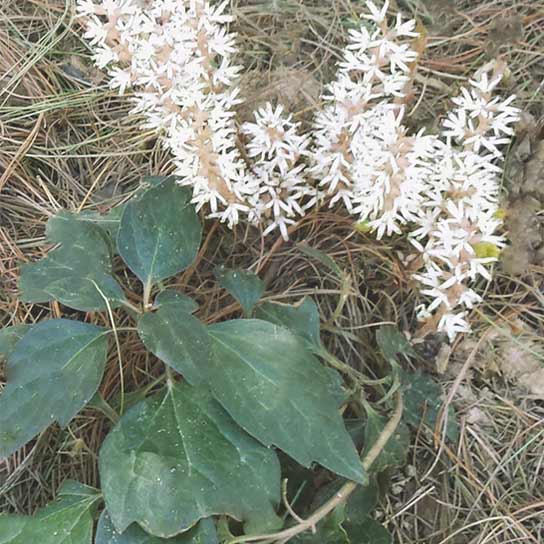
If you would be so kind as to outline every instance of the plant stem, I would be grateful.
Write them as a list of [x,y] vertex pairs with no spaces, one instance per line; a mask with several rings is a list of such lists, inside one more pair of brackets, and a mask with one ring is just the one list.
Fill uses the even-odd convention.
[[[292,538],[301,533],[314,527],[326,516],[338,506],[345,502],[358,485],[356,482],[347,482],[332,498],[320,507],[307,519],[291,527],[276,533],[257,535],[243,535],[227,542],[227,544],[238,544],[248,542],[261,542],[261,544],[271,544],[275,542],[285,543]],[[375,443],[362,460],[363,468],[367,471],[378,457],[397,428],[402,416],[403,408],[403,401],[401,392],[396,392],[396,404],[394,413],[383,429]]]
[[146,312],[149,310],[150,305],[150,301],[152,284],[150,279],[144,284],[143,299],[143,311]]
[[352,367],[339,359],[324,348],[322,348],[316,353],[334,368],[344,374],[347,375],[360,386],[367,385],[379,385],[385,383],[390,380],[389,376],[378,379],[369,379]]
[[120,303],[128,309],[138,315],[143,313],[141,309],[137,306],[133,305],[133,304],[126,300],[121,300]]

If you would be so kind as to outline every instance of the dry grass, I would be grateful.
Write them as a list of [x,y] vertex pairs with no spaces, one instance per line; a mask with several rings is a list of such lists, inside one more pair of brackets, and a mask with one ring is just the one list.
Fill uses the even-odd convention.
[[[139,131],[137,119],[127,115],[130,104],[107,89],[102,74],[94,70],[68,0],[3,0],[0,13],[0,323],[4,325],[63,314],[59,305],[31,306],[16,301],[17,264],[43,255],[44,222],[57,208],[107,210],[125,198],[144,175],[170,172],[169,157],[162,151],[154,134]],[[392,476],[395,492],[384,499],[382,517],[394,534],[396,542],[495,544],[542,541],[544,533],[544,415],[541,401],[524,398],[504,380],[477,372],[459,380],[447,373],[442,378],[459,412],[462,433],[458,444],[451,445],[420,432],[411,451],[411,469]],[[374,329],[382,323],[397,323],[405,330],[413,330],[417,294],[401,261],[406,242],[378,243],[354,232],[348,218],[325,210],[311,214],[295,230],[292,243],[263,241],[256,230],[241,228],[232,233],[208,223],[205,246],[197,265],[174,282],[200,301],[200,317],[211,322],[238,313],[239,308],[213,281],[213,266],[219,262],[255,269],[267,280],[267,298],[290,302],[304,295],[316,295],[323,314],[325,340],[339,357],[370,374],[378,370],[379,359],[375,352]],[[512,74],[506,85],[519,96],[518,103],[538,119],[544,114],[544,2],[490,1],[464,2],[408,0],[398,3],[403,10],[419,17],[427,30],[428,46],[420,66],[409,120],[432,128],[450,97],[472,71],[498,53],[506,59]],[[354,0],[280,0],[260,1],[233,0],[245,71],[242,84],[247,101],[239,113],[243,120],[264,100],[282,100],[301,121],[308,124],[324,83],[331,78],[349,27],[356,24],[361,2]],[[86,410],[65,429],[52,428],[0,467],[0,510],[30,512],[49,500],[62,480],[71,477],[97,484],[96,452],[109,423],[96,410]],[[488,289],[487,303],[473,315],[477,339],[504,323],[520,320],[530,325],[538,342],[544,331],[542,284],[544,270],[534,266],[523,280],[500,274]],[[153,381],[158,369],[134,335],[122,333],[127,355],[123,361],[126,388],[128,392]],[[296,242],[303,242],[328,254],[346,273],[341,277],[301,251]],[[119,393],[117,362],[113,354],[101,391],[113,404]],[[434,372],[436,346],[431,341],[421,347],[420,365]],[[449,360],[459,362],[455,345]]]

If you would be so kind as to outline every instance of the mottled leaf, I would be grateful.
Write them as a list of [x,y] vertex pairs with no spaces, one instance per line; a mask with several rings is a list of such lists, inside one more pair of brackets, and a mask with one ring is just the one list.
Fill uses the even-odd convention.
[[0,355],[3,355],[5,357],[9,356],[15,348],[18,342],[30,328],[30,325],[22,324],[18,324],[20,325],[11,326],[0,329]]
[[[343,519],[353,520],[360,519],[371,514],[377,506],[378,502],[378,487],[375,475],[371,475],[367,485],[357,487],[348,498],[343,511],[342,509]],[[312,512],[334,497],[334,496],[347,481],[346,480],[337,480],[325,485],[319,489],[314,498],[311,508]]]
[[[430,377],[419,372],[414,373],[403,371],[401,373],[401,381],[403,385],[403,394],[404,404],[403,419],[409,424],[415,427],[419,427],[422,421],[429,429],[434,430],[439,415],[442,408],[443,396],[443,392],[441,386]],[[450,405],[448,411],[446,432],[446,436],[454,442],[457,441],[459,434],[457,419],[454,408]]]
[[[381,524],[370,517],[371,513],[377,505],[377,487],[375,481],[371,480],[371,487],[358,487],[349,497],[347,503],[337,507],[323,520],[317,526],[317,530],[314,534],[307,532],[300,535],[292,541],[303,544],[391,544],[391,536]],[[328,500],[341,486],[341,482],[334,482],[327,491],[326,496]],[[319,505],[323,504],[326,500],[320,500]]]
[[341,393],[332,394],[331,374],[289,330],[261,320],[233,320],[209,326],[209,333],[213,340],[213,355],[209,369],[208,381],[216,397],[235,420],[240,425],[265,445],[276,445],[303,465],[308,467],[314,461],[339,474],[362,483],[365,478],[357,452],[344,424],[337,407]]
[[298,303],[291,305],[267,302],[260,304],[256,311],[256,317],[286,328],[299,337],[313,350],[319,350],[321,347],[320,332],[320,321],[319,312],[317,306],[313,300],[309,298],[303,298]]
[[117,244],[120,255],[128,266],[145,285],[150,285],[174,275],[183,270],[192,263],[196,256],[200,245],[202,227],[193,206],[190,202],[191,194],[189,189],[181,187],[172,179],[168,179],[152,187],[130,200],[126,205],[122,216],[118,234]]
[[414,350],[404,335],[393,325],[382,325],[376,333],[376,340],[384,356],[389,362],[393,361],[394,362],[398,361],[398,354],[409,356],[415,354]]
[[198,309],[198,304],[191,298],[179,292],[172,289],[166,289],[157,295],[154,302],[154,307],[159,308],[168,305],[182,306],[187,313],[191,314]]
[[392,544],[393,541],[392,536],[382,524],[375,520],[369,517],[365,517],[354,520],[346,520],[342,525],[347,537],[347,544]]
[[48,505],[33,516],[14,515],[0,514],[0,544],[91,544],[93,529],[92,507],[100,496],[95,492],[75,494],[73,485],[70,493],[63,494],[62,489],[59,493],[59,498],[54,502]]
[[81,322],[62,319],[53,319],[36,324],[18,343],[8,359],[7,373],[8,383],[0,395],[0,458],[11,454],[53,422],[57,421],[64,427],[96,392],[102,377],[107,354],[108,340],[105,329]]
[[130,409],[106,438],[99,455],[99,465],[103,492],[108,512],[117,531],[123,532],[133,523],[137,523],[147,532],[164,538],[171,537],[189,529],[201,519],[214,514],[227,514],[245,522],[247,530],[271,530],[278,527],[278,520],[274,512],[274,506],[279,500],[280,474],[278,460],[273,451],[262,446],[239,428],[206,389],[183,384],[171,385],[166,392],[154,395]]
[[80,213],[78,217],[82,220],[88,221],[101,228],[106,235],[110,248],[112,254],[117,253],[116,242],[121,218],[124,210],[125,204],[121,204],[111,209],[105,215],[94,211],[85,211]]
[[188,307],[186,301],[182,300],[176,303],[160,304],[157,310],[143,314],[138,321],[138,332],[146,347],[156,356],[176,371],[181,373],[189,383],[194,384],[199,383],[203,379],[206,366],[210,364],[211,352],[211,342],[206,327],[196,318],[187,311]]
[[223,266],[217,266],[214,271],[215,276],[220,285],[227,290],[241,305],[245,315],[250,315],[255,305],[261,297],[265,289],[264,282],[255,274],[251,272],[239,269],[229,269]]
[[[370,468],[374,472],[380,472],[389,467],[399,467],[404,465],[410,444],[410,432],[405,423],[400,422],[396,430],[390,438]],[[367,454],[374,445],[387,423],[388,419],[380,415],[372,407],[366,406],[367,420],[365,428],[365,446],[363,456]]]
[[165,539],[148,534],[136,524],[131,525],[122,533],[118,533],[105,509],[100,516],[95,539],[95,544],[218,544],[218,540],[214,524],[211,519],[205,519],[199,522],[195,528],[171,538]]
[[22,300],[26,302],[41,303],[57,299],[66,306],[83,311],[106,310],[106,299],[111,307],[117,307],[124,296],[122,289],[112,275],[110,250],[107,239],[103,231],[91,222],[82,220],[75,215],[62,211],[48,221],[46,233],[49,242],[60,245],[39,262],[22,265],[19,285]]

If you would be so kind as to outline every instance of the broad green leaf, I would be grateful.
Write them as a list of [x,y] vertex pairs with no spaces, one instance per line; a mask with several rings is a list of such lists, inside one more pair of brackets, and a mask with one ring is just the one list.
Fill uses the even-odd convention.
[[211,344],[206,327],[196,318],[187,311],[187,302],[182,300],[181,302],[161,304],[156,311],[146,313],[139,318],[138,325],[138,332],[145,346],[155,355],[170,367],[182,374],[189,383],[196,384],[203,379],[206,366],[210,365],[211,351]]
[[208,328],[213,344],[214,355],[209,366],[208,382],[215,396],[239,425],[267,446],[276,445],[303,465],[308,467],[314,461],[347,478],[360,482],[366,479],[356,450],[337,409],[340,392],[333,394],[330,373],[292,333],[286,329],[261,320],[234,320],[213,325]]
[[6,357],[10,355],[15,348],[18,342],[30,328],[30,325],[20,324],[0,329],[0,354]]
[[65,494],[60,490],[58,499],[41,510],[33,516],[11,515],[0,515],[0,544],[91,544],[93,529],[92,507],[99,498],[97,492],[84,494],[69,493]]
[[328,517],[325,521],[318,525],[317,534],[305,533],[292,540],[293,543],[302,544],[392,544],[392,536],[380,523],[369,517],[365,517],[356,521],[350,521],[346,520],[341,523],[335,523],[334,518]]
[[108,340],[105,329],[81,322],[62,319],[53,319],[36,324],[17,344],[14,350],[8,358],[7,371],[8,383],[0,394],[0,458],[8,456],[56,420],[64,427],[94,395],[102,378],[107,354]]
[[65,212],[61,212],[49,220],[47,224],[46,234],[49,242],[62,245],[52,251],[43,259],[35,263],[26,264],[21,267],[21,277],[19,283],[22,299],[26,302],[42,303],[56,299],[67,306],[82,311],[106,310],[107,306],[105,297],[111,307],[117,307],[124,296],[122,289],[112,275],[110,251],[106,237],[100,228],[88,221],[82,221],[75,215]]
[[174,275],[183,270],[192,263],[196,256],[200,245],[202,227],[193,206],[190,202],[190,191],[186,188],[181,187],[173,180],[169,179],[135,197],[126,204],[121,220],[117,242],[119,253],[127,265],[145,285],[150,285]]
[[383,325],[378,330],[376,334],[377,343],[386,359],[390,362],[398,362],[398,355],[400,354],[408,356],[415,354],[413,348],[403,334],[393,325]]
[[[395,432],[389,439],[380,454],[371,466],[372,472],[380,472],[389,467],[399,467],[404,465],[410,444],[410,432],[406,425],[402,422],[400,422]],[[365,431],[365,446],[363,456],[367,454],[374,445],[382,432],[388,420],[379,414],[372,408],[372,407],[366,406],[367,420]]]
[[346,503],[345,512],[346,520],[351,521],[356,521],[370,515],[376,508],[378,504],[378,496],[379,492],[378,485],[374,476],[369,479],[369,485],[357,487],[349,497]]
[[229,269],[222,266],[217,266],[214,272],[216,278],[220,285],[227,290],[241,305],[245,315],[250,315],[255,305],[261,297],[265,289],[264,282],[255,274],[251,272],[239,269]]
[[313,300],[305,297],[295,304],[289,305],[278,303],[266,302],[260,305],[256,311],[256,317],[286,328],[299,337],[313,350],[321,348],[320,331],[320,321],[319,312],[317,306]]
[[349,541],[343,528],[335,517],[335,511],[317,525],[315,533],[308,531],[299,535],[290,541],[294,544],[349,544]]
[[[430,377],[419,372],[414,373],[403,371],[401,373],[401,380],[403,387],[403,398],[404,402],[403,419],[409,424],[415,427],[419,427],[422,422],[433,431],[442,407],[442,400],[443,394],[441,386]],[[447,420],[446,435],[451,441],[456,442],[459,436],[459,432],[456,414],[454,408],[450,405],[448,411]]]
[[152,396],[130,409],[106,438],[99,455],[99,465],[103,492],[108,512],[117,531],[123,532],[133,523],[137,523],[147,532],[166,539],[189,529],[200,520],[214,514],[226,514],[244,521],[248,531],[277,529],[278,520],[273,509],[280,496],[280,473],[278,460],[274,452],[262,446],[239,428],[205,388],[178,384],[169,386],[166,392]]
[[113,254],[117,253],[116,242],[121,219],[125,204],[121,204],[109,210],[106,214],[102,214],[92,211],[85,211],[80,213],[78,217],[84,221],[88,221],[100,228],[107,237],[111,253]]
[[179,292],[172,289],[166,289],[157,295],[154,302],[154,307],[159,308],[168,305],[182,306],[187,313],[192,314],[198,309],[198,304],[191,298]]
[[155,186],[159,186],[165,182],[174,181],[179,178],[173,175],[167,176],[162,176],[157,175],[153,176],[143,176],[142,181],[142,185]]
[[58,497],[69,496],[76,496],[82,498],[91,498],[96,499],[99,494],[99,490],[93,487],[75,480],[69,479],[63,482],[60,487],[57,493]]
[[148,534],[136,524],[131,525],[126,531],[120,533],[115,529],[107,512],[104,510],[100,516],[95,539],[95,544],[218,544],[217,536],[214,524],[212,520],[208,518],[200,521],[197,526],[187,532],[178,535],[169,539],[165,539]]

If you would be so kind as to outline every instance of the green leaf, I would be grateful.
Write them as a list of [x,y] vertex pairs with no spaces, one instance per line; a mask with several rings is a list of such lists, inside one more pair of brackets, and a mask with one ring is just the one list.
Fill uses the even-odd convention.
[[317,525],[317,529],[315,533],[307,532],[299,535],[290,541],[294,544],[349,544],[346,534],[341,525],[335,517],[336,512],[333,512]]
[[76,496],[82,498],[87,498],[91,497],[96,499],[100,491],[95,488],[75,480],[69,479],[63,482],[57,492],[58,497],[69,496]]
[[121,218],[124,210],[125,204],[121,204],[109,210],[106,214],[102,214],[92,211],[82,211],[79,215],[80,220],[88,221],[100,228],[107,237],[110,248],[112,254],[117,253],[116,242]]
[[218,283],[230,293],[241,305],[245,315],[250,315],[254,307],[261,297],[265,289],[264,282],[254,273],[240,269],[228,269],[222,265],[215,268],[214,273]]
[[[419,427],[422,422],[433,431],[437,421],[438,417],[442,407],[442,400],[443,394],[441,386],[430,377],[419,372],[414,373],[403,371],[401,373],[401,380],[403,387],[403,394],[404,404],[403,419],[409,424],[415,427]],[[459,436],[459,432],[457,420],[454,408],[450,404],[448,411],[446,431],[446,435],[451,441],[456,442]]]
[[[358,487],[350,496],[346,504],[339,506],[317,525],[317,532],[313,534],[307,532],[298,536],[293,542],[309,544],[391,544],[391,536],[381,524],[370,517],[371,513],[377,505],[378,488],[373,478],[370,487]],[[334,482],[327,487],[326,499],[320,501],[319,505],[324,504],[325,500],[330,498],[340,489],[342,482]]]
[[267,321],[286,328],[299,337],[313,350],[321,348],[320,331],[320,321],[319,312],[317,306],[313,300],[305,297],[295,304],[289,305],[278,303],[265,302],[258,307],[256,313],[257,318]]
[[211,342],[206,327],[196,318],[187,311],[187,301],[182,300],[175,303],[160,304],[156,311],[146,313],[139,318],[138,325],[138,332],[145,346],[155,355],[170,367],[182,374],[189,383],[194,384],[201,382],[204,377],[205,367],[210,364],[211,354]]
[[[372,472],[380,472],[389,467],[399,467],[404,465],[410,444],[410,431],[404,423],[400,422],[395,432],[390,438],[378,457],[374,462],[371,467]],[[365,429],[365,446],[363,456],[367,454],[374,445],[382,432],[388,420],[379,414],[371,407],[367,404],[366,408],[367,414],[367,421]]]
[[378,330],[376,334],[376,340],[385,358],[390,362],[398,362],[398,354],[409,356],[415,355],[413,348],[403,334],[394,325],[383,325]]
[[213,355],[209,369],[208,382],[216,397],[238,424],[267,446],[276,445],[303,465],[308,466],[314,461],[337,473],[355,481],[364,482],[365,476],[356,450],[337,409],[340,392],[332,394],[330,373],[305,347],[296,336],[286,329],[261,320],[233,320],[209,326],[209,333],[213,341]]
[[152,396],[129,410],[106,438],[99,455],[99,465],[103,492],[108,512],[117,531],[122,532],[135,522],[152,535],[168,538],[189,529],[201,519],[214,514],[226,514],[244,521],[248,531],[276,529],[279,521],[273,509],[280,497],[280,470],[275,452],[262,446],[239,428],[213,398],[207,389],[179,384],[171,385],[166,392]]
[[60,491],[58,500],[48,505],[33,516],[12,515],[0,514],[0,544],[91,544],[93,529],[92,507],[99,498],[97,493],[79,494],[68,493],[64,494]]
[[[378,505],[378,487],[375,475],[370,475],[368,485],[357,487],[348,498],[343,512],[345,519],[355,520],[370,515]],[[311,509],[313,511],[320,507],[333,497],[347,481],[343,480],[335,480],[319,489],[315,496]]]
[[146,186],[159,186],[165,182],[174,181],[179,178],[176,176],[171,175],[167,176],[162,176],[156,175],[154,176],[143,176],[142,181],[142,185]]
[[5,327],[0,330],[0,354],[6,357],[10,355],[15,348],[18,342],[31,327],[30,325],[24,324],[20,324],[15,326]]
[[107,355],[108,339],[104,329],[90,324],[63,319],[54,319],[36,324],[18,343],[8,359],[7,372],[8,382],[0,396],[0,458],[8,456],[56,420],[64,427],[94,395],[102,378]]
[[196,544],[218,544],[217,536],[214,524],[211,519],[205,519],[199,522],[198,525],[191,530],[169,539],[165,539],[151,535],[142,530],[137,524],[130,525],[127,530],[122,533],[117,532],[108,514],[104,509],[100,517],[95,538],[95,544]]
[[336,274],[341,279],[343,275],[342,271],[336,262],[327,254],[321,251],[316,249],[309,246],[304,242],[297,244],[298,249],[304,254],[308,256],[317,260],[327,268]]
[[378,486],[375,477],[371,477],[368,486],[359,486],[350,496],[346,504],[345,512],[346,520],[354,522],[371,514],[376,508],[378,504]]
[[122,258],[128,266],[145,285],[150,285],[174,275],[188,267],[196,257],[200,244],[202,227],[193,206],[190,202],[191,195],[190,190],[179,186],[174,180],[169,179],[147,190],[127,203],[121,219],[117,242],[118,249]]
[[157,295],[154,302],[154,307],[159,308],[168,305],[182,306],[185,311],[190,314],[194,313],[199,307],[195,301],[189,297],[179,292],[172,289],[166,289]]
[[347,544],[392,544],[393,541],[392,536],[381,523],[369,517],[364,518],[352,521],[347,520],[341,525],[347,536]]
[[88,221],[80,220],[78,216],[62,211],[47,222],[46,234],[49,242],[62,245],[49,253],[47,257],[35,263],[26,264],[21,267],[21,274],[19,285],[22,301],[34,303],[42,303],[56,299],[67,306],[82,311],[106,310],[107,306],[104,296],[112,307],[117,307],[124,298],[123,291],[112,275],[110,251],[106,237],[100,228]]

